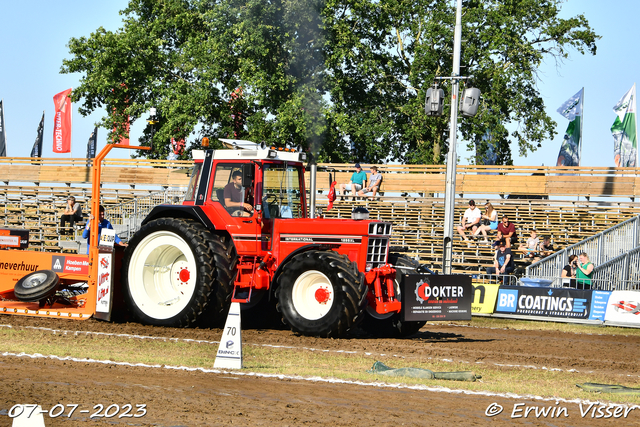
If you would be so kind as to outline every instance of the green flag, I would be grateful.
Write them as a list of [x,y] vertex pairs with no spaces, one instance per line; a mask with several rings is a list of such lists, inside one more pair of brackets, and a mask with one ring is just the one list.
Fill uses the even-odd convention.
[[614,139],[614,161],[617,167],[636,167],[637,161],[637,142],[636,119],[635,82],[633,86],[621,99],[614,108],[617,116],[611,128],[612,135]]
[[581,124],[583,112],[583,103],[584,87],[581,90],[563,104],[557,111],[565,117],[570,120],[570,122],[565,133],[564,137],[557,160],[557,166],[580,166]]

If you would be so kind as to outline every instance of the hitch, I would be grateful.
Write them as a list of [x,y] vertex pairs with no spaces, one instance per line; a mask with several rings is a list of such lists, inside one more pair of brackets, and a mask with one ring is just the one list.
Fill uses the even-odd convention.
[[395,283],[396,270],[391,265],[387,264],[373,269],[365,274],[365,280],[368,287],[367,298],[370,306],[379,314],[385,314],[393,312],[400,312],[401,308],[401,302],[396,298]]

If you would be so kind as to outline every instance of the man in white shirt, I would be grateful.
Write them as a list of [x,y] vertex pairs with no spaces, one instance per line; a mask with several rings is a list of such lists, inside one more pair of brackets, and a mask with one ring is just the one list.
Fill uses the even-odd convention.
[[466,242],[470,245],[469,240],[465,234],[465,230],[471,230],[470,234],[472,235],[480,224],[480,222],[482,215],[479,209],[476,208],[474,200],[469,200],[469,208],[465,212],[461,219],[461,225],[457,227],[457,231]]
[[371,166],[371,173],[369,179],[369,185],[357,192],[359,196],[363,196],[367,193],[372,192],[371,201],[375,196],[379,189],[380,184],[382,180],[382,175],[378,171],[377,166]]

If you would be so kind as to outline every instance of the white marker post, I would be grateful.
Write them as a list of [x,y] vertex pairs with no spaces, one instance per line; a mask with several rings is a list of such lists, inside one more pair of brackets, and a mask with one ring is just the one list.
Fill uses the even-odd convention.
[[26,404],[22,405],[15,405],[12,409],[13,413],[9,415],[15,416],[13,417],[12,427],[45,427],[43,411],[40,405],[30,404]]
[[214,364],[214,368],[233,369],[242,369],[242,350],[241,327],[240,303],[234,302],[231,304],[218,350]]

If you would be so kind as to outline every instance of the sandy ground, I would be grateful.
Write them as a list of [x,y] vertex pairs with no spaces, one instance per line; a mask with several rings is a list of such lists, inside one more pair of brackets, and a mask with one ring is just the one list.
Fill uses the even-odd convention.
[[[244,375],[178,371],[172,369],[133,367],[9,356],[0,357],[0,426],[12,426],[8,411],[16,403],[38,403],[46,410],[59,403],[79,405],[72,418],[44,416],[45,426],[212,426],[216,425],[335,426],[448,426],[453,425],[476,426],[492,425],[579,426],[640,425],[640,408],[616,419],[599,419],[593,409],[584,418],[581,414],[588,406],[570,402],[529,401],[518,398],[476,395],[404,388],[384,388],[367,385],[321,382],[290,378],[283,379]],[[321,339],[298,336],[286,330],[243,330],[243,342],[334,350],[346,350],[400,355],[408,366],[412,360],[423,360],[428,357],[475,363],[517,365],[606,373],[612,383],[640,387],[640,358],[638,352],[640,338],[632,336],[614,336],[467,327],[430,323],[410,339],[372,339],[356,335],[347,339]],[[96,321],[73,322],[0,315],[0,324],[17,327],[30,326],[212,340],[220,339],[221,330],[156,328],[127,323],[119,324]],[[565,408],[567,415],[551,416],[512,418],[512,414],[523,415],[527,406]],[[112,407],[113,418],[89,419],[90,414],[114,403],[122,407],[127,403],[133,405],[130,412]],[[492,417],[486,416],[500,405],[502,412]],[[146,405],[144,417],[133,417],[143,413],[135,405]],[[455,383],[446,382],[445,386],[455,389]],[[591,394],[584,398],[596,400]]]

